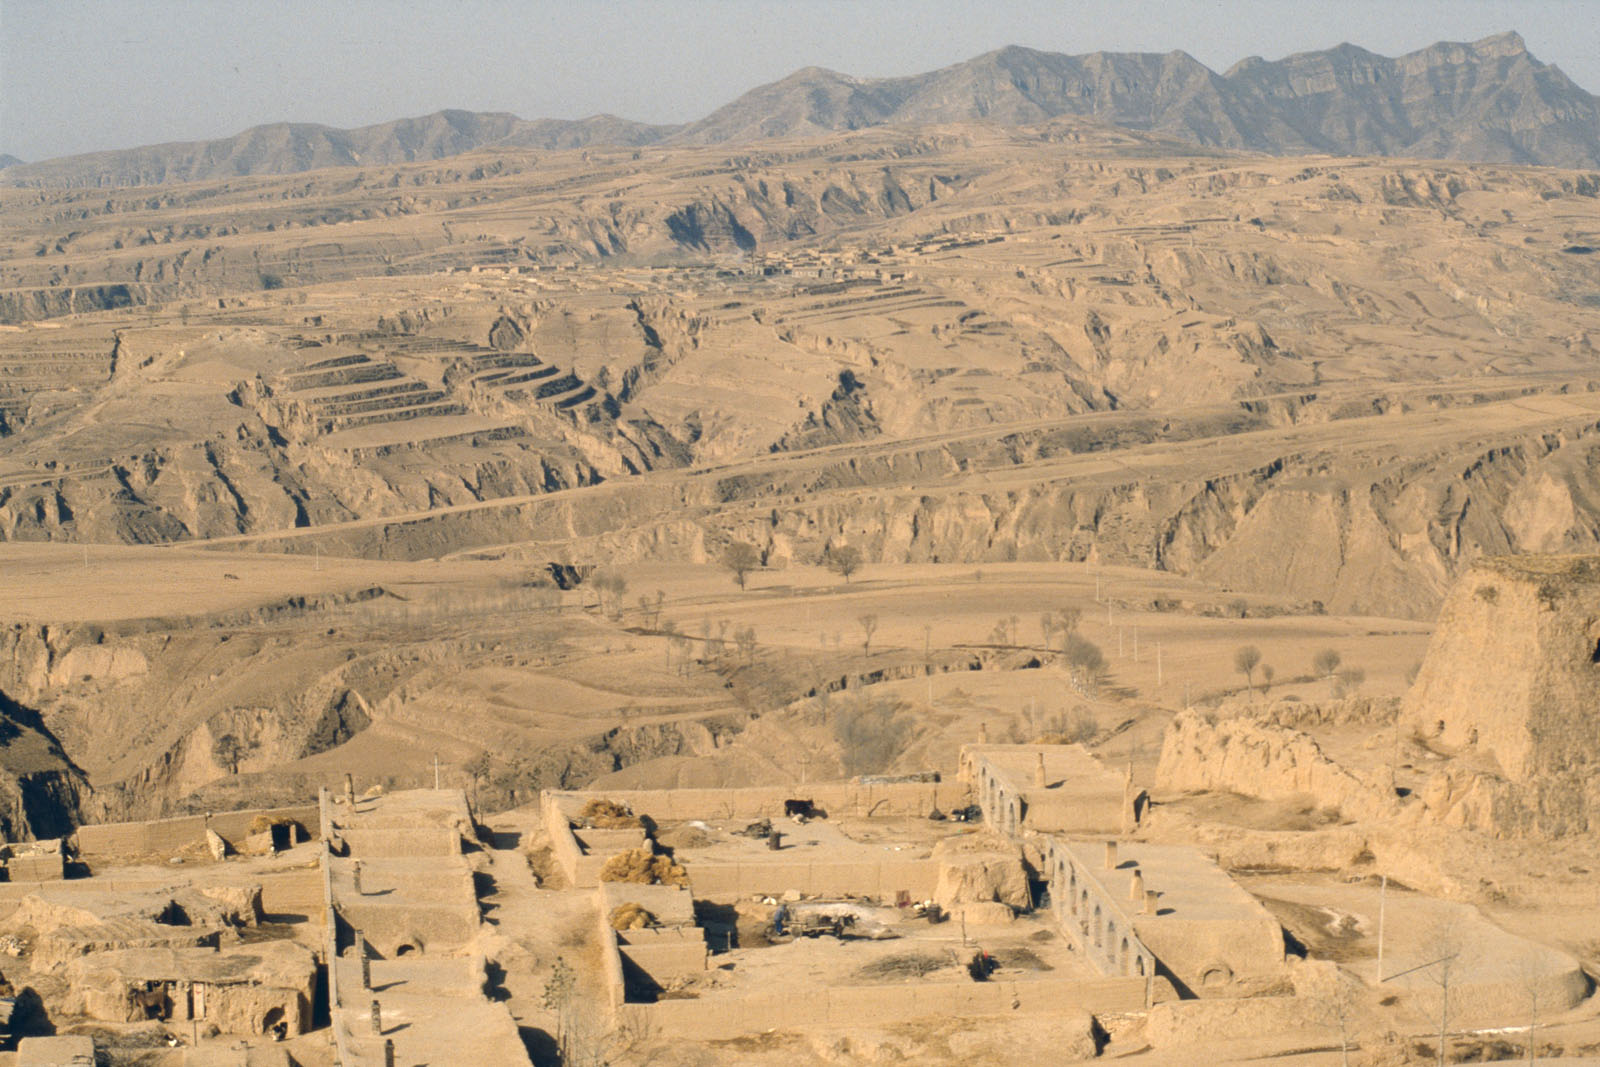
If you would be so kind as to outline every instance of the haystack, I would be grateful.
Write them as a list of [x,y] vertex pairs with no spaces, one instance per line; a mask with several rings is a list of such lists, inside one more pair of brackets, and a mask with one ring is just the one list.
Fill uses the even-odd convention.
[[683,886],[688,886],[687,874],[683,867],[674,863],[666,856],[655,855],[646,848],[628,850],[610,857],[601,868],[598,876],[600,881]]
[[635,902],[625,902],[613,910],[609,918],[610,926],[617,931],[647,929],[656,925],[658,920],[656,916]]
[[584,825],[598,829],[635,829],[643,827],[643,822],[626,807],[606,799],[596,798],[588,800],[580,813],[580,820]]

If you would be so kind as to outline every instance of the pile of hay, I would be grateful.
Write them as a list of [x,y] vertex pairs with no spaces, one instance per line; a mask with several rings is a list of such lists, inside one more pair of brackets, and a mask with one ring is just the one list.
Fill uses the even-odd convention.
[[683,867],[672,862],[668,857],[654,854],[648,849],[641,848],[628,850],[612,856],[600,869],[599,880],[603,882],[620,882],[636,884],[656,884],[678,886],[688,886],[687,874]]
[[258,814],[250,822],[248,831],[250,835],[254,835],[270,831],[274,826],[293,826],[296,821],[290,818],[282,817],[274,818],[264,814]]
[[598,829],[630,829],[643,828],[643,822],[626,807],[609,800],[596,798],[588,801],[584,806],[580,814],[580,820],[584,825]]
[[614,909],[609,918],[610,926],[617,931],[647,929],[657,924],[657,917],[635,902],[627,902]]
[[863,966],[858,972],[859,976],[866,979],[909,980],[921,979],[932,973],[955,965],[950,958],[921,953],[909,953],[887,956]]

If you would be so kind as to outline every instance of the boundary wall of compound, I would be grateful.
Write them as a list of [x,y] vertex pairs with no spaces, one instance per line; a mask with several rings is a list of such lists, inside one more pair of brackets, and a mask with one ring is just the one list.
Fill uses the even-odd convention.
[[[805,798],[827,813],[868,817],[925,816],[935,805],[939,783],[864,784],[843,782],[796,788],[754,788],[687,790],[600,790],[589,792],[543,792],[540,806],[554,859],[574,887],[587,888],[597,884],[599,869],[615,850],[584,850],[565,810],[592,796],[627,805],[634,813],[657,821],[698,818],[783,818],[785,800]],[[932,896],[937,880],[937,865],[930,860],[826,861],[785,862],[777,859],[771,862],[691,863],[689,873],[696,895],[717,896],[797,890],[806,893],[872,892],[883,895],[905,890],[918,897]]]
[[309,829],[320,822],[317,806],[300,806],[247,810],[134,822],[81,825],[76,832],[78,852],[83,859],[90,860],[97,857],[135,855],[152,852],[174,851],[202,841],[208,828],[232,844],[243,841],[253,820],[263,816],[275,820],[290,819]]
[[1084,980],[915,982],[897,985],[853,985],[742,993],[722,990],[694,1000],[665,1000],[652,1003],[627,1003],[615,932],[602,941],[608,999],[615,1013],[634,1013],[662,1036],[693,1040],[719,1040],[779,1029],[809,1027],[852,1027],[869,1017],[878,1025],[924,1018],[975,1015],[1006,1016],[1054,1013],[1076,1007],[1092,1013],[1141,1011],[1146,1005],[1146,984],[1143,978],[1105,978]]
[[932,897],[938,881],[938,863],[931,859],[885,859],[852,861],[744,862],[725,863],[691,862],[686,865],[692,888],[697,898],[744,897],[752,894],[777,895],[791,889],[809,895],[868,894],[891,902],[902,889],[917,899]]
[[728,818],[782,818],[786,799],[804,799],[831,815],[850,815],[860,817],[925,816],[937,806],[950,806],[966,795],[965,787],[955,782],[915,782],[865,783],[853,780],[772,787],[758,787],[655,790],[604,789],[558,792],[553,795],[584,799],[596,796],[626,805],[636,814],[662,820]]

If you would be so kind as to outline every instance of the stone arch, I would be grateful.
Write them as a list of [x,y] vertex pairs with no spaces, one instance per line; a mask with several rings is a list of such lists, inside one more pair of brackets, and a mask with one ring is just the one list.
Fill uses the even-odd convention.
[[285,1021],[284,1009],[280,1006],[274,1006],[263,1015],[258,1033],[265,1034],[270,1033],[274,1027]]
[[1125,974],[1129,973],[1130,961],[1130,944],[1127,938],[1123,937],[1120,944],[1118,964],[1118,969],[1120,973]]
[[1100,905],[1097,902],[1094,907],[1093,914],[1093,942],[1098,947],[1103,944],[1102,937],[1102,913]]

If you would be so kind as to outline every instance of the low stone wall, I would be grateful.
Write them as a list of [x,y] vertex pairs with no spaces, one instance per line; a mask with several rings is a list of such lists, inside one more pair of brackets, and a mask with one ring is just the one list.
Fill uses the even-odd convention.
[[864,817],[925,816],[936,807],[948,808],[956,805],[965,795],[963,787],[954,783],[865,783],[846,781],[783,786],[718,789],[606,790],[553,795],[574,798],[602,797],[627,806],[636,814],[660,821],[702,818],[758,819],[783,817],[785,800],[806,799],[830,814]]
[[628,1011],[637,1012],[662,1036],[690,1040],[719,1040],[780,1029],[815,1027],[855,1027],[865,1018],[880,1026],[920,1018],[985,1015],[1058,1014],[1077,1008],[1093,1013],[1138,1011],[1145,1006],[1145,982],[1136,978],[1107,978],[1082,981],[991,982],[923,982],[889,985],[857,985],[815,988],[798,984],[783,990],[748,994],[718,993],[694,1000],[671,1000],[628,1006]]
[[735,862],[731,863],[689,862],[686,866],[697,897],[708,899],[749,896],[753,894],[780,895],[790,889],[809,895],[865,894],[892,901],[902,889],[918,900],[932,898],[938,879],[938,864],[932,859],[887,859],[872,861]]
[[61,881],[64,877],[64,859],[60,851],[53,853],[43,853],[15,856],[4,862],[7,879],[12,882]]
[[309,829],[321,826],[319,809],[315,804],[282,808],[256,809],[137,822],[86,825],[78,828],[76,835],[79,855],[87,861],[102,857],[130,856],[154,852],[175,852],[203,841],[207,829],[211,829],[231,844],[241,843],[249,834],[249,827],[256,818],[264,816],[274,821],[291,820]]

